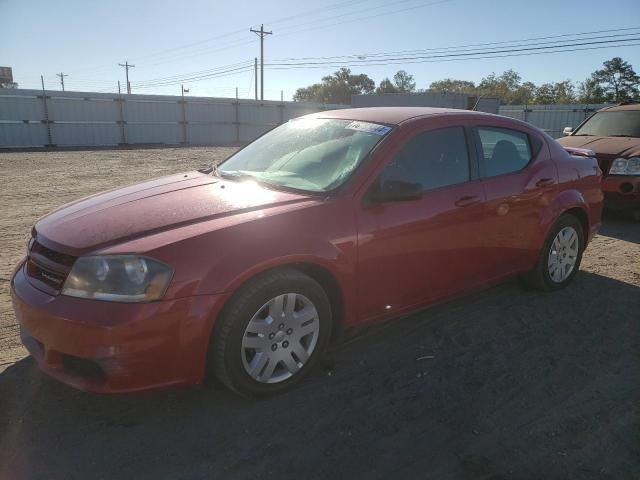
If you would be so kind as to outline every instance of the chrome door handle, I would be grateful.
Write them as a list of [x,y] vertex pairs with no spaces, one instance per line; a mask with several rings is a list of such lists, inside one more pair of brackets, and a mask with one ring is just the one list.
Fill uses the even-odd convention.
[[456,206],[461,207],[469,206],[475,204],[480,203],[480,197],[476,196],[466,196],[459,198],[455,203]]
[[539,187],[544,187],[549,186],[555,184],[554,179],[550,178],[542,178],[536,182],[536,186]]

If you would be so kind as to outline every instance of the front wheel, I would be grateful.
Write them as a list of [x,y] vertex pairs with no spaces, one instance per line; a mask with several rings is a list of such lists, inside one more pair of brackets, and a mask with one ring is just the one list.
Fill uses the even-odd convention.
[[249,282],[234,296],[216,323],[209,353],[209,367],[223,383],[233,390],[244,395],[257,396],[278,392],[289,388],[302,379],[322,355],[328,343],[331,330],[331,309],[326,294],[319,284],[309,277],[295,270],[286,269],[267,273]]
[[579,268],[585,246],[584,234],[582,225],[576,217],[570,214],[564,214],[558,220],[551,230],[540,252],[536,266],[525,278],[526,282],[533,287],[543,290],[558,290],[568,285],[576,274]]

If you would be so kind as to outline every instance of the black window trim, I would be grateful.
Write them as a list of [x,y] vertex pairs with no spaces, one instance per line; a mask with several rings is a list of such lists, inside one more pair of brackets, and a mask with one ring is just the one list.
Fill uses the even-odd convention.
[[[541,139],[537,139],[541,142],[541,146],[534,155],[534,151],[530,133],[516,128],[507,127],[485,124],[477,124],[472,127],[475,144],[476,154],[478,159],[479,169],[479,178],[482,179],[498,178],[519,173],[527,169],[537,159],[544,147],[544,141]],[[513,131],[526,136],[531,156],[530,160],[520,169],[498,175],[492,175],[490,176],[486,174],[486,163],[484,155],[484,151],[479,133],[479,129],[507,130]]]
[[[476,149],[474,146],[473,127],[463,124],[424,129],[417,132],[410,136],[391,157],[392,159],[409,143],[421,135],[443,130],[455,128],[462,129],[465,140],[465,144],[469,161],[468,172],[469,178],[465,181],[422,190],[424,194],[438,191],[444,189],[474,182],[480,180],[478,156]],[[380,177],[389,164],[389,162],[379,173],[375,183],[379,182]]]

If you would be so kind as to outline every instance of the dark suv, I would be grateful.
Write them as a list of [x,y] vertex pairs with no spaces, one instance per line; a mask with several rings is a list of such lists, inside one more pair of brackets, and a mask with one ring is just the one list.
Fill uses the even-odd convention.
[[608,209],[625,210],[630,211],[636,219],[640,221],[640,103],[607,107],[598,111],[584,121],[574,130],[570,127],[565,128],[564,133],[566,137],[558,140],[564,147],[583,147],[594,151],[604,175],[602,186],[605,198],[604,205]]

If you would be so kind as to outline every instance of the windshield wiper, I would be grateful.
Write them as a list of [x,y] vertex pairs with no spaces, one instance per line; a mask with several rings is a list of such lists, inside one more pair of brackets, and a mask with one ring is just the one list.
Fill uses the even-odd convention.
[[227,179],[238,180],[240,181],[245,180],[250,180],[254,181],[258,183],[269,183],[262,180],[262,179],[248,173],[241,171],[236,170],[232,171],[220,171],[216,166],[213,170],[213,174],[221,178]]
[[218,170],[217,175],[218,176],[222,178],[235,179],[244,180],[249,179],[253,180],[257,179],[254,176],[244,173],[238,171],[220,172]]
[[632,135],[622,134],[616,134],[612,135],[608,135],[608,137],[633,137]]
[[596,135],[588,134],[574,134],[571,136],[594,136]]

